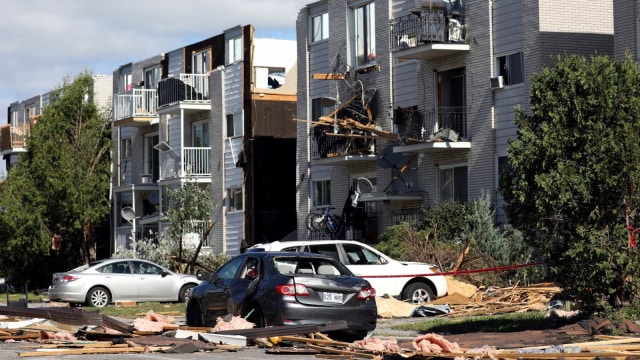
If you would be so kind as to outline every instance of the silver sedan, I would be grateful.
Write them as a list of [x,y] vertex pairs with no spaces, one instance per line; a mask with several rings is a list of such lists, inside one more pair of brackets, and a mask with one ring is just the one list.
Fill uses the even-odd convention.
[[186,293],[201,282],[195,276],[184,274],[175,273],[157,264],[142,259],[112,259],[108,260],[99,260],[66,272],[54,273],[48,291],[49,300],[56,301],[68,302],[73,306],[80,304],[96,307],[102,307],[117,301],[134,301],[138,302],[151,301],[184,302]]

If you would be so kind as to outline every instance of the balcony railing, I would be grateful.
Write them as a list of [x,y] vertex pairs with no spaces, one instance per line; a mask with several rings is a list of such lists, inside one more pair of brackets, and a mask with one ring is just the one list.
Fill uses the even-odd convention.
[[206,102],[210,100],[209,93],[209,76],[206,74],[180,74],[179,77],[173,77],[162,79],[158,85],[158,106],[163,107],[178,102]]
[[465,41],[465,31],[464,16],[446,15],[446,11],[442,9],[426,9],[418,14],[412,14],[404,16],[391,20],[390,29],[390,38],[392,51],[400,50],[417,47],[425,44],[434,43],[456,43]]
[[113,100],[114,108],[114,119],[119,120],[132,117],[157,117],[157,91],[154,89],[134,89],[126,94],[119,94],[115,96]]
[[[135,226],[135,230],[132,234],[132,226],[124,226],[116,228],[115,241],[115,250],[122,249],[133,249],[133,237],[135,236],[136,242],[153,242],[157,243],[160,237],[160,229],[167,226],[163,223],[155,223],[157,224],[141,225]],[[197,241],[203,238],[208,227],[208,221],[191,221],[184,225],[185,234],[183,237],[183,245],[190,247],[194,245],[196,240]],[[209,247],[208,239],[204,239],[203,247]]]
[[211,172],[209,166],[209,157],[210,147],[185,147],[181,153],[170,151],[162,152],[161,159],[161,178],[165,179],[184,176],[190,176],[201,177],[210,176]]
[[467,115],[465,107],[441,107],[425,114],[420,114],[420,116],[407,116],[405,121],[398,125],[398,130],[401,141],[406,144],[424,142],[438,140],[444,140],[457,141],[468,138],[467,129]]
[[26,139],[30,133],[30,129],[29,124],[21,124],[16,126],[9,125],[5,125],[0,128],[0,150],[4,151],[19,148],[26,148]]

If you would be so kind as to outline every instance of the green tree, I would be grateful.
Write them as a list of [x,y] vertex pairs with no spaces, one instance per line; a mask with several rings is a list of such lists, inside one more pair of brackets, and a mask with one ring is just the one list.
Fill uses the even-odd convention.
[[[36,125],[31,127],[31,132],[26,144],[27,152],[20,155],[18,166],[10,170],[0,192],[0,256],[2,260],[3,273],[11,276],[17,281],[33,283],[47,283],[49,279],[45,274],[87,262],[96,258],[96,240],[99,235],[98,230],[108,223],[110,209],[109,192],[110,170],[110,116],[108,112],[99,110],[93,100],[93,82],[91,73],[86,72],[77,76],[72,82],[65,80],[61,87],[51,92],[51,104],[43,109],[43,115]],[[54,236],[61,240],[59,248],[51,246]]]
[[530,114],[517,107],[515,122],[518,128],[518,137],[509,145],[508,158],[513,168],[512,172],[501,176],[500,188],[506,202],[505,210],[512,224],[522,230],[528,241],[539,250],[551,267],[551,278],[564,289],[568,298],[581,302],[586,310],[595,310],[607,302],[614,306],[624,304],[638,295],[640,266],[637,248],[630,247],[625,224],[640,225],[638,215],[640,175],[640,72],[637,63],[628,55],[624,61],[616,62],[605,56],[584,57],[572,55],[558,58],[554,66],[543,70],[531,79],[530,99],[531,109]]
[[[161,236],[166,243],[171,245],[172,253],[177,253],[177,264],[179,272],[194,273],[196,269],[197,261],[201,249],[213,226],[209,221],[210,216],[215,205],[211,200],[210,191],[208,185],[204,184],[199,184],[195,181],[191,180],[184,183],[179,187],[175,188],[166,187],[165,189],[169,202],[168,210],[163,214],[163,221],[167,224]],[[183,248],[183,240],[184,235],[192,232],[200,233],[202,232],[199,243],[195,249]],[[183,262],[187,264],[183,270],[182,266]]]

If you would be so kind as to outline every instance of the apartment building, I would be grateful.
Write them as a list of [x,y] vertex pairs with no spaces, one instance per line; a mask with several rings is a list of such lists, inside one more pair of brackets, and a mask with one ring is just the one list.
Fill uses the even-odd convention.
[[[162,231],[162,210],[168,206],[166,189],[176,188],[190,180],[210,187],[215,210],[209,220],[191,224],[183,243],[188,247],[203,239],[205,250],[217,253],[238,254],[243,239],[249,242],[281,239],[295,229],[295,196],[276,189],[294,188],[295,164],[295,107],[296,73],[295,42],[271,39],[254,39],[254,28],[248,25],[234,27],[210,38],[141,60],[123,65],[113,72],[114,113],[113,122],[114,169],[113,178],[113,236],[112,252],[121,247],[131,247],[131,240],[154,240]],[[202,239],[208,222],[215,224],[208,238]]]
[[419,218],[422,209],[446,200],[471,201],[488,191],[496,202],[497,223],[508,221],[501,209],[502,201],[497,191],[499,169],[509,165],[506,156],[509,140],[517,136],[513,118],[516,104],[528,109],[529,77],[554,62],[554,56],[566,54],[613,54],[613,1],[482,0],[355,0],[333,0],[312,2],[300,10],[297,22],[298,68],[298,118],[308,120],[297,122],[298,154],[297,181],[298,235],[317,236],[305,227],[305,214],[328,207],[335,212],[348,211],[351,218],[350,227],[342,236],[366,242],[376,242],[381,232],[390,225]]
[[[21,101],[17,101],[10,104],[7,110],[7,124],[0,127],[0,154],[5,162],[5,170],[8,171],[16,165],[18,160],[18,155],[26,151],[26,139],[30,133],[31,127],[35,125],[42,116],[43,109],[50,104],[51,100],[50,95],[50,91]],[[108,110],[111,106],[111,87],[112,79],[111,75],[93,75],[93,99],[100,110]]]

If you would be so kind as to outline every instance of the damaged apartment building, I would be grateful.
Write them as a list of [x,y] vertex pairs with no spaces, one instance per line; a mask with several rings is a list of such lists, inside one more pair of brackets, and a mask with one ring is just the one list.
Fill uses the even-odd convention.
[[[204,250],[216,253],[238,254],[243,240],[272,241],[282,239],[295,230],[295,199],[293,191],[281,191],[295,188],[295,142],[296,74],[295,41],[254,38],[254,27],[247,25],[234,27],[210,38],[141,60],[122,65],[113,74],[113,225],[112,253],[119,248],[132,246],[131,239],[152,241],[163,232],[162,212],[168,205],[167,189],[175,189],[190,181],[209,187],[214,210],[210,219],[191,222],[182,240],[185,246],[196,246],[202,240]],[[209,236],[205,236],[208,225],[213,224]]]
[[509,166],[506,155],[510,140],[517,135],[513,120],[517,104],[528,109],[530,77],[552,63],[559,54],[613,54],[613,1],[487,0],[321,0],[307,5],[299,11],[297,22],[298,64],[298,118],[306,120],[297,122],[297,148],[299,160],[296,174],[297,234],[307,233],[311,238],[324,236],[307,228],[305,220],[309,213],[328,211],[347,220],[348,224],[340,237],[375,243],[386,227],[403,222],[419,221],[424,209],[448,200],[472,201],[488,191],[496,205],[496,223],[507,222],[498,190],[498,173]]

